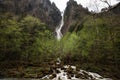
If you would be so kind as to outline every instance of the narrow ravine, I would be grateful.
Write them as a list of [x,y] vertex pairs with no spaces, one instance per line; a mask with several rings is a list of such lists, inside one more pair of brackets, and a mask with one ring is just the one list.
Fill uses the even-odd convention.
[[56,37],[59,41],[61,39],[63,35],[62,34],[61,30],[64,24],[64,13],[65,12],[61,13],[62,18],[60,24],[56,29],[55,32],[56,30]]

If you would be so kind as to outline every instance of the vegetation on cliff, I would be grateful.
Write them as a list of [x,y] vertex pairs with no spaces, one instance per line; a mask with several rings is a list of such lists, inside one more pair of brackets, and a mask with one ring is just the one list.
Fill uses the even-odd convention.
[[[40,78],[48,74],[52,73],[53,69],[57,67],[54,64],[58,57],[62,61],[62,65],[67,64],[67,65],[71,64],[88,71],[96,72],[104,76],[104,77],[108,77],[112,78],[116,80],[120,79],[120,75],[119,77],[120,72],[119,67],[120,69],[120,33],[119,35],[120,29],[120,15],[115,13],[111,11],[109,13],[109,10],[107,14],[107,12],[97,14],[93,14],[85,15],[84,18],[82,14],[82,23],[81,20],[81,13],[77,13],[73,15],[70,15],[68,18],[72,16],[72,20],[69,21],[75,21],[75,24],[70,24],[69,29],[61,40],[59,41],[55,38],[54,33],[47,27],[49,26],[44,23],[38,18],[28,15],[22,17],[18,19],[17,20],[18,16],[13,15],[10,13],[0,14],[0,77],[19,77],[36,78]],[[118,10],[117,13],[119,13]]]

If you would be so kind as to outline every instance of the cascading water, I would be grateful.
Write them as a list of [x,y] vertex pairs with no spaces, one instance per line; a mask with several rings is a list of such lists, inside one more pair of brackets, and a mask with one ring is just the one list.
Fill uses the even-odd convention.
[[59,41],[61,39],[63,35],[62,34],[61,30],[64,24],[64,13],[65,12],[61,13],[62,17],[60,24],[56,29],[56,33],[57,33],[56,37]]
[[58,58],[55,64],[53,64],[57,66],[53,68],[55,69],[52,68],[53,71],[54,72],[41,78],[43,80],[111,80],[113,79],[107,78],[105,78],[100,75],[96,73],[90,72],[83,70],[80,69],[75,66],[69,65],[65,65],[61,64],[61,60]]

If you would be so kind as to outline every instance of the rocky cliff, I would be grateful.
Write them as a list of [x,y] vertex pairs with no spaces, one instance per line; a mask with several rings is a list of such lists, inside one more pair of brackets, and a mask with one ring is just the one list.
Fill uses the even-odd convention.
[[102,13],[104,14],[108,14],[109,16],[109,12],[110,13],[118,15],[120,14],[120,1],[119,3],[115,5],[108,8],[103,8],[101,12]]
[[90,14],[90,13],[87,8],[83,8],[82,5],[78,4],[77,3],[77,2],[73,0],[69,0],[67,4],[67,6],[64,13],[64,19],[65,23],[62,29],[62,32],[63,34],[69,31],[71,31],[69,32],[75,31],[80,29],[82,24],[84,21],[84,17]]
[[85,17],[89,16],[100,17],[105,17],[113,15],[120,15],[120,3],[119,3],[115,5],[110,7],[111,8],[105,8],[101,10],[103,11],[99,13],[89,12],[87,8],[82,7],[82,5],[78,4],[77,3],[77,2],[73,0],[69,0],[67,4],[67,6],[64,13],[64,23],[65,23],[62,29],[62,33],[65,34],[67,32],[69,32],[78,31],[82,29],[84,21],[86,21],[87,18]]
[[119,14],[120,16],[120,1],[117,5],[113,6],[114,7],[109,10],[116,14]]
[[61,19],[61,13],[54,3],[52,3],[48,0],[0,0],[0,12],[4,13],[8,12],[13,14],[23,16],[27,15],[31,15],[38,18],[45,23],[53,30],[55,29],[55,28],[59,23]]

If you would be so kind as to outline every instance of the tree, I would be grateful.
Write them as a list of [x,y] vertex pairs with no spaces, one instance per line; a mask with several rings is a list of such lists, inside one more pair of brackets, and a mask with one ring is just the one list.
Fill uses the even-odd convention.
[[21,38],[21,27],[20,29],[19,25],[17,21],[13,19],[8,17],[9,16],[4,15],[6,16],[3,15],[1,16],[0,17],[1,17],[0,22],[0,36],[1,34],[0,39],[0,54],[1,52],[0,57],[3,57],[1,58],[0,59],[3,60],[15,60],[16,58],[16,60],[20,59],[20,52]]

